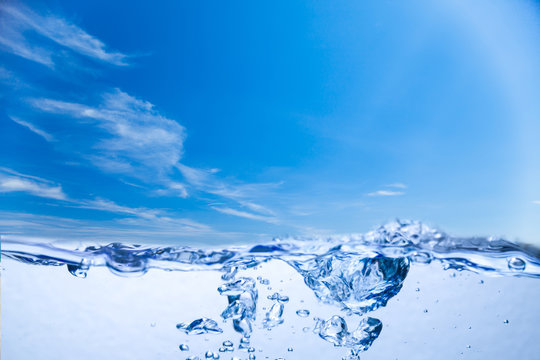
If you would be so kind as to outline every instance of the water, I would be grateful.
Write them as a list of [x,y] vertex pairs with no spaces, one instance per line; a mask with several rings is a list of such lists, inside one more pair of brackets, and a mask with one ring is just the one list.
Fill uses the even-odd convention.
[[317,239],[276,239],[268,243],[215,249],[184,247],[155,247],[118,244],[74,248],[2,240],[2,357],[8,359],[88,359],[103,358],[126,359],[372,359],[501,359],[514,358],[533,359],[540,351],[536,330],[540,317],[537,305],[540,294],[540,252],[535,248],[492,238],[455,238],[415,222],[395,222],[363,235]]

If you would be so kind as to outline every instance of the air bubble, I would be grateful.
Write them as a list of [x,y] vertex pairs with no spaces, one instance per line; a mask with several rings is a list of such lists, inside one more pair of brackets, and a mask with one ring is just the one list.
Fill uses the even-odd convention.
[[508,260],[508,266],[510,270],[517,271],[522,271],[526,268],[526,264],[524,260],[518,257],[513,257],[509,259]]

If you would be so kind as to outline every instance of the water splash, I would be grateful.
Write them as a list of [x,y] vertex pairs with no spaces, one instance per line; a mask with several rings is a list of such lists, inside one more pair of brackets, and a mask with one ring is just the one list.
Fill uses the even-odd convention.
[[[72,275],[84,278],[93,267],[104,266],[119,276],[141,276],[150,269],[176,270],[180,271],[211,270],[222,271],[223,284],[216,289],[227,301],[221,316],[224,321],[232,320],[232,328],[242,336],[238,348],[249,352],[252,332],[257,328],[256,316],[259,297],[257,286],[270,286],[269,280],[261,277],[256,279],[238,275],[245,270],[252,269],[270,260],[283,261],[299,273],[307,286],[321,302],[336,306],[359,323],[352,332],[348,329],[350,321],[336,314],[326,320],[318,319],[313,330],[321,338],[334,345],[351,349],[348,359],[359,359],[359,353],[368,349],[381,333],[383,326],[380,320],[365,315],[385,305],[400,291],[411,267],[416,265],[438,262],[446,269],[474,272],[497,276],[512,276],[540,278],[540,251],[534,248],[495,238],[466,238],[452,237],[417,222],[394,222],[362,235],[309,239],[287,238],[276,239],[270,243],[251,246],[239,246],[222,249],[198,249],[184,246],[170,247],[149,247],[114,243],[102,246],[90,246],[82,250],[73,250],[45,244],[33,244],[2,239],[2,255],[28,264],[51,266],[65,266]],[[289,301],[288,295],[275,292],[266,298],[273,302],[260,323],[260,327],[270,330],[283,323],[285,306]],[[223,332],[214,319],[200,318],[190,322],[177,324],[177,328],[189,335],[219,333]],[[233,351],[232,341],[225,341],[223,346],[209,353],[213,359],[220,352]],[[311,313],[306,308],[295,312],[300,317],[308,317]],[[309,331],[310,327],[303,327],[303,333]]]

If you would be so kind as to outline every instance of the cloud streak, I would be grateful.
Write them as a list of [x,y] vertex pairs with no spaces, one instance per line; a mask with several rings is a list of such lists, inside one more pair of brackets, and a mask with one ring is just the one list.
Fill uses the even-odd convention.
[[32,132],[40,136],[49,142],[54,140],[54,137],[50,134],[38,128],[33,124],[26,121],[24,121],[16,117],[10,116],[9,118],[16,123],[26,128]]
[[63,191],[61,186],[49,181],[35,177],[21,174],[10,169],[0,168],[0,192],[4,193],[17,192],[24,192],[35,196],[59,200],[67,200],[67,196]]
[[372,192],[367,194],[367,196],[374,197],[380,197],[397,196],[404,195],[404,192],[399,191],[383,190],[378,190],[374,192]]
[[0,6],[0,17],[2,21],[0,25],[0,43],[7,51],[24,58],[50,67],[54,66],[53,56],[54,51],[48,48],[33,45],[29,39],[31,33],[37,34],[55,44],[63,48],[93,59],[119,66],[127,66],[127,56],[119,52],[109,51],[103,42],[65,19],[52,15],[42,16],[23,6],[17,6],[3,2]]
[[219,212],[230,215],[238,217],[247,218],[247,219],[261,221],[274,224],[278,223],[278,219],[274,217],[266,216],[250,213],[251,212],[242,211],[226,207],[222,207],[212,206],[211,208]]

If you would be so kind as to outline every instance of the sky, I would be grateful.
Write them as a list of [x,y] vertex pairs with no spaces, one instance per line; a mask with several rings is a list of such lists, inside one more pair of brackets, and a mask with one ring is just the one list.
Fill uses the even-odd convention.
[[499,236],[540,245],[540,8],[537,2],[521,0],[363,1],[304,2],[288,1],[258,2],[138,2],[8,1],[0,2],[0,233],[6,238],[34,241],[77,241],[186,244],[267,241],[276,236],[320,236],[364,232],[395,219],[417,220],[459,236]]

